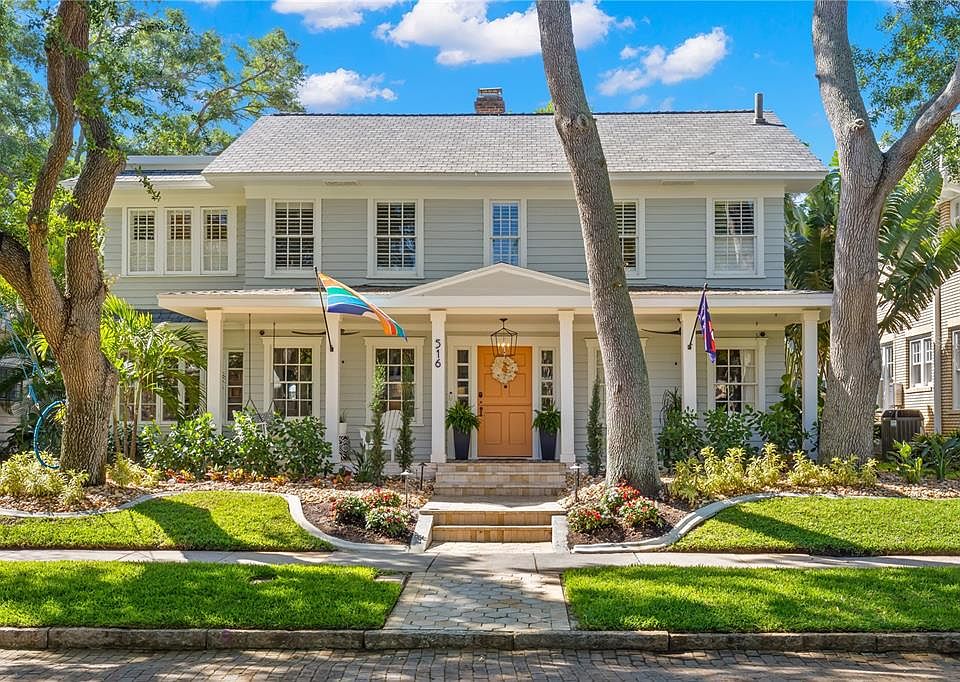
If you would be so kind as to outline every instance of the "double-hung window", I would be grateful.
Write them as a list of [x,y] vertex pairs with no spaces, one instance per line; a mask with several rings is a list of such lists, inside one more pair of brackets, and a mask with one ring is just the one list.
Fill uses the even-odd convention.
[[952,349],[952,371],[951,376],[952,380],[953,406],[953,410],[960,410],[960,330],[954,330],[951,335]]
[[641,223],[640,222],[640,206],[638,201],[618,201],[614,204],[617,229],[623,260],[624,268],[628,277],[642,277],[644,272],[643,264]]
[[165,270],[169,273],[187,273],[192,272],[193,214],[191,209],[167,209],[166,214],[167,225]]
[[879,402],[881,409],[888,409],[894,406],[895,398],[894,391],[895,377],[894,354],[894,348],[893,344],[885,344],[881,346],[881,375],[880,398]]
[[490,201],[489,258],[489,264],[504,263],[517,266],[523,265],[522,258],[521,232],[522,228],[522,209],[519,201]]
[[296,272],[309,271],[314,267],[315,239],[315,210],[313,201],[275,201],[274,205],[273,222],[273,268],[275,272]]
[[933,343],[931,337],[923,337],[910,340],[909,345],[909,363],[910,371],[909,378],[911,387],[925,387],[931,385],[933,380]]
[[303,417],[313,415],[313,367],[314,351],[313,347],[291,347],[274,347],[272,362],[272,397],[273,409],[285,418]]
[[422,266],[421,253],[420,219],[418,201],[374,201],[373,211],[371,249],[371,274],[376,275],[413,277],[420,276]]
[[708,276],[758,276],[762,274],[762,254],[761,241],[762,227],[760,219],[761,209],[759,200],[750,199],[714,200],[710,206],[710,218],[708,226]]
[[206,208],[202,210],[203,230],[202,259],[203,259],[202,268],[204,273],[221,273],[230,271],[229,211],[225,208]]
[[[366,348],[366,403],[368,407],[373,397],[372,388],[377,371],[383,371],[384,385],[380,397],[384,411],[401,411],[405,400],[412,400],[415,424],[422,425],[422,395],[423,387],[421,379],[423,356],[423,338],[410,338],[406,341],[373,337],[367,337],[364,341]],[[463,385],[465,389],[462,395],[465,400],[469,400],[469,354],[457,355],[458,365],[463,365],[466,376]],[[373,417],[368,408],[366,412],[368,424]]]
[[240,412],[244,409],[245,357],[244,350],[227,351],[226,358],[226,413],[228,421],[233,421],[235,413]]
[[156,228],[157,210],[148,208],[137,208],[128,210],[127,249],[127,269],[129,273],[144,274],[157,272],[157,232]]
[[755,407],[758,403],[758,351],[753,348],[730,348],[728,349],[718,349],[715,366],[714,403],[717,408],[722,408],[729,412],[743,412],[746,406]]

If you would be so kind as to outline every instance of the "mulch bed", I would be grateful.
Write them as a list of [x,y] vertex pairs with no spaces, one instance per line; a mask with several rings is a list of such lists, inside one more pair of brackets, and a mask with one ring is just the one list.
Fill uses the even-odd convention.
[[413,533],[417,519],[417,510],[423,503],[416,507],[413,506],[413,499],[411,495],[411,509],[413,513],[405,535],[401,538],[392,538],[359,526],[338,524],[333,520],[332,511],[332,499],[327,502],[303,504],[304,514],[309,521],[325,533],[343,540],[354,542],[396,545],[408,545]]

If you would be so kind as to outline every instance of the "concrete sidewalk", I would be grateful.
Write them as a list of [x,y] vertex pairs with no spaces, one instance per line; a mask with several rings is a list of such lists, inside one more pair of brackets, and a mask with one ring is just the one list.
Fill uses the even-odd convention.
[[625,553],[590,555],[552,552],[546,542],[540,551],[522,551],[524,546],[485,544],[481,548],[465,543],[446,543],[432,547],[425,553],[366,551],[310,552],[200,551],[160,550],[145,551],[57,549],[0,550],[0,561],[62,561],[194,562],[209,563],[365,565],[397,572],[463,575],[486,575],[558,573],[568,569],[587,566],[624,565],[702,566],[749,568],[856,568],[960,566],[960,556],[823,557],[800,554],[723,554],[667,552],[655,553]]

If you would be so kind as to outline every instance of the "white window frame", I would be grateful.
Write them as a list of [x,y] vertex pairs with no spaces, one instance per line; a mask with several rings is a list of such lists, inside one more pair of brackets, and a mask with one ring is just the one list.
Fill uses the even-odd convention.
[[[164,209],[163,217],[164,233],[163,239],[164,250],[162,255],[164,274],[176,275],[193,274],[200,268],[197,262],[197,251],[198,243],[197,234],[196,211],[190,206],[169,206]],[[172,242],[188,242],[187,249],[190,259],[190,268],[184,269],[171,269],[168,250]],[[171,214],[180,213],[189,216],[190,236],[188,240],[170,239],[170,222]]]
[[223,374],[222,379],[222,408],[225,421],[232,423],[233,420],[229,410],[229,396],[228,392],[229,386],[229,356],[233,353],[241,353],[243,358],[241,391],[241,411],[247,406],[249,398],[248,392],[250,364],[250,353],[247,349],[234,347],[224,349],[222,361]]
[[[645,226],[645,197],[614,197],[614,203],[635,203],[637,208],[636,245],[636,250],[637,258],[636,267],[631,269],[625,268],[625,274],[628,279],[641,279],[646,277],[645,265],[646,257]],[[617,231],[618,243],[621,241],[619,227]]]
[[[367,274],[369,278],[384,279],[422,279],[424,275],[424,202],[422,198],[415,199],[408,197],[380,197],[368,199],[367,234]],[[415,233],[416,247],[415,251],[416,267],[410,271],[398,270],[380,270],[377,266],[377,259],[376,216],[378,203],[415,203]]]
[[[732,350],[739,349],[754,350],[756,354],[757,380],[756,404],[750,406],[761,412],[766,409],[766,373],[765,356],[767,337],[753,338],[726,338],[717,340],[717,350]],[[715,386],[717,382],[716,375],[716,365],[707,359],[707,376],[706,393],[708,411],[716,408]]]
[[311,203],[313,207],[313,261],[315,267],[320,268],[321,246],[321,199],[310,197],[275,197],[267,200],[267,212],[266,259],[265,277],[295,277],[314,276],[314,268],[277,268],[275,264],[276,246],[276,234],[275,230],[276,208],[277,203]]
[[[881,344],[881,366],[880,399],[878,402],[881,409],[890,409],[894,407],[896,396],[895,397],[896,375],[896,362],[895,347],[893,343],[887,343]],[[889,364],[889,383],[887,384],[884,374],[884,368],[886,364]],[[885,356],[889,352],[889,363],[884,362]]]
[[954,329],[951,333],[951,353],[952,359],[951,363],[952,369],[952,409],[956,411],[960,410],[960,329]]
[[[707,232],[706,236],[707,248],[707,277],[719,279],[725,278],[738,279],[763,278],[765,254],[764,249],[764,208],[763,197],[754,197],[739,195],[713,195],[707,197],[706,210]],[[720,202],[733,202],[736,201],[754,201],[755,239],[755,269],[753,273],[717,271],[715,265],[715,203]]]
[[[932,387],[934,370],[933,365],[936,359],[933,355],[933,339],[929,334],[908,339],[907,346],[908,388],[920,390],[927,390]],[[914,363],[914,347],[916,343],[919,353],[919,362]],[[919,380],[914,383],[914,367],[919,367]],[[929,373],[927,357],[928,353],[931,357],[929,364]]]
[[414,374],[415,378],[413,395],[414,399],[414,426],[423,426],[424,391],[425,385],[430,380],[425,378],[427,374],[424,370],[423,359],[424,337],[410,337],[406,340],[394,338],[372,337],[364,337],[365,353],[365,403],[364,407],[365,425],[370,425],[372,421],[372,414],[369,407],[372,397],[372,387],[375,371],[375,353],[376,349],[407,348],[414,348]]
[[[272,377],[273,363],[272,356],[275,348],[311,348],[313,361],[313,377],[312,417],[323,418],[323,412],[321,405],[323,398],[323,362],[325,346],[324,340],[316,337],[269,337],[265,336],[261,338],[263,345],[263,409],[268,410],[273,402],[273,384]],[[270,413],[264,416],[271,417]]]
[[[150,206],[134,205],[122,207],[122,221],[121,276],[134,278],[139,277],[183,277],[210,276],[229,277],[236,276],[238,219],[236,206],[194,204],[192,205],[181,203],[161,203]],[[228,217],[228,257],[229,267],[227,271],[204,271],[202,261],[204,229],[203,222],[204,211],[226,209]],[[130,222],[130,212],[141,210],[153,211],[155,218],[155,241],[154,270],[135,272],[129,269]],[[191,270],[175,271],[167,269],[166,255],[168,227],[167,217],[168,211],[185,210],[191,212]]]
[[493,240],[492,223],[493,213],[492,208],[494,204],[504,204],[513,203],[518,204],[518,267],[526,267],[527,263],[527,199],[520,199],[489,198],[484,200],[483,212],[484,230],[483,242],[484,258],[483,262],[486,267],[495,264],[493,258]]

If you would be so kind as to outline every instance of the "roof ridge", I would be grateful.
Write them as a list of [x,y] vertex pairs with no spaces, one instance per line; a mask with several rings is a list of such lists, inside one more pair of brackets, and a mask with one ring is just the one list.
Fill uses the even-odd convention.
[[[486,118],[521,117],[544,117],[553,115],[548,113],[524,112],[508,112],[501,114],[478,114],[466,112],[462,113],[366,113],[276,112],[265,115],[272,117],[344,117],[397,118],[442,117]],[[594,115],[661,115],[706,114],[751,114],[755,113],[753,109],[718,109],[714,110],[645,111],[615,111],[593,112]],[[764,113],[775,113],[771,110],[764,110]]]

